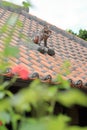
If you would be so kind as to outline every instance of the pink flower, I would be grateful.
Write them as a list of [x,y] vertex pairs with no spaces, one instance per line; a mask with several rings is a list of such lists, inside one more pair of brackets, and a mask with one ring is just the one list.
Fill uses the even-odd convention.
[[23,66],[22,65],[18,65],[16,66],[12,69],[12,73],[17,75],[21,78],[24,79],[28,79],[29,73],[27,69]]

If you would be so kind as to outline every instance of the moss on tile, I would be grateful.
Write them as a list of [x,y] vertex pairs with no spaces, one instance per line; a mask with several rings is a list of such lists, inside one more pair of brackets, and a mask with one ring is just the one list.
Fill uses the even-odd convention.
[[24,6],[17,5],[10,2],[5,1],[1,1],[0,4],[0,5],[5,6],[9,6],[13,8],[19,8]]
[[22,6],[18,5],[15,4],[10,2],[4,1],[0,1],[0,7],[5,7],[6,9],[10,9],[8,8],[15,10],[26,10],[24,11],[29,12],[29,8],[27,7]]

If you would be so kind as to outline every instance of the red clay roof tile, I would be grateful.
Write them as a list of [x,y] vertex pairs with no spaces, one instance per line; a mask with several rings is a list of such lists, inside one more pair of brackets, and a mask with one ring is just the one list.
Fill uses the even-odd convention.
[[[68,33],[36,17],[30,14],[27,14],[27,15],[23,12],[19,13],[15,13],[11,11],[5,11],[4,9],[0,8],[0,29],[4,25],[11,15],[13,15],[17,16],[17,19],[21,22],[21,26],[19,28],[17,24],[13,25],[15,26],[9,25],[8,26],[9,31],[5,32],[0,35],[0,51],[3,50],[3,46],[4,40],[10,33],[11,29],[15,28],[14,29],[12,35],[11,45],[14,46],[18,46],[19,50],[20,50],[19,57],[17,58],[10,58],[9,60],[12,64],[12,66],[19,64],[23,65],[31,72],[29,73],[38,72],[41,77],[43,77],[50,74],[54,80],[56,76],[56,75],[60,73],[61,73],[61,66],[62,66],[64,61],[67,60],[69,60],[70,64],[71,64],[70,73],[69,75],[65,76],[67,80],[68,79],[70,78],[76,82],[78,80],[82,80],[83,82],[87,82],[87,72],[86,74],[87,66],[87,42]],[[30,44],[29,38],[32,39],[32,37],[34,34],[34,33],[43,28],[44,24],[50,25],[50,28],[52,32],[51,36],[48,40],[48,47],[54,49],[55,53],[54,57],[47,54],[48,53],[42,54],[37,50],[38,46],[39,45],[34,44],[33,42]],[[32,47],[31,45],[32,43]]]

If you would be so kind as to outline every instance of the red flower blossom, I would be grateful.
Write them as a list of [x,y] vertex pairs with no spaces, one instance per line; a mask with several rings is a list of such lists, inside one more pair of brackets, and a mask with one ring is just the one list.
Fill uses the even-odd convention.
[[12,73],[17,75],[21,78],[24,79],[28,79],[29,73],[27,69],[23,66],[22,65],[18,65],[16,66],[12,69]]
[[0,122],[0,126],[4,125],[3,124],[1,120]]

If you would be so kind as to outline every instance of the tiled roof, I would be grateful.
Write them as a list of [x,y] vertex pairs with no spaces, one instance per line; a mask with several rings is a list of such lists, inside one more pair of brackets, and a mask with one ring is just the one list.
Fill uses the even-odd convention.
[[[20,64],[24,66],[29,70],[31,75],[35,72],[37,72],[39,75],[40,79],[42,79],[47,75],[51,75],[53,81],[57,75],[58,74],[60,74],[61,70],[61,66],[62,66],[64,61],[69,60],[69,61],[71,65],[70,70],[70,74],[66,75],[62,75],[67,79],[71,79],[75,82],[79,81],[77,80],[82,80],[84,84],[85,83],[87,82],[87,42],[73,35],[68,33],[65,31],[38,18],[21,10],[21,11],[18,12],[11,9],[10,11],[5,8],[0,7],[0,29],[6,23],[9,17],[16,17],[17,20],[21,21],[22,25],[22,26],[18,28],[16,24],[14,26],[10,24],[9,25],[9,31],[4,33],[0,34],[0,52],[3,48],[3,42],[5,38],[6,37],[7,37],[11,29],[15,28],[15,31],[13,31],[12,36],[11,44],[12,46],[16,46],[19,48],[20,52],[19,56],[17,58],[13,58],[9,59],[13,66]],[[53,56],[48,55],[47,53],[43,54],[38,51],[38,45],[33,43],[34,42],[29,42],[30,38],[32,38],[33,34],[39,30],[41,30],[45,24],[49,25],[52,32],[52,33],[48,40],[48,47],[53,49],[55,51],[55,55]]]

